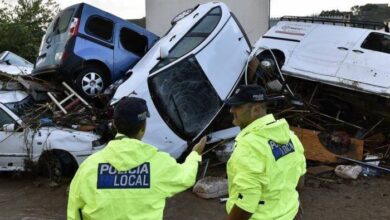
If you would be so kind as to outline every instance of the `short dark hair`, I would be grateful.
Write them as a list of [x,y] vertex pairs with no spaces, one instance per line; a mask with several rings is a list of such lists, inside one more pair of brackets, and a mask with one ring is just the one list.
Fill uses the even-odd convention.
[[130,137],[136,136],[140,130],[144,128],[146,123],[146,118],[150,116],[147,108],[146,101],[140,98],[134,97],[124,97],[119,101],[115,107],[114,112],[114,120],[115,126],[118,132]]
[[144,128],[145,124],[146,124],[146,120],[138,123],[132,122],[130,123],[125,120],[117,118],[115,118],[114,121],[115,126],[118,132],[125,135],[129,137],[133,137],[137,135],[142,128]]

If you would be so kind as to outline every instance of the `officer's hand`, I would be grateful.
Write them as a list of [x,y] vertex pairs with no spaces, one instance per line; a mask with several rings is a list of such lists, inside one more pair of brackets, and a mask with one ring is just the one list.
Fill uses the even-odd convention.
[[202,137],[198,143],[193,147],[193,151],[195,151],[200,155],[201,155],[203,151],[206,144],[207,138],[205,135],[204,137]]

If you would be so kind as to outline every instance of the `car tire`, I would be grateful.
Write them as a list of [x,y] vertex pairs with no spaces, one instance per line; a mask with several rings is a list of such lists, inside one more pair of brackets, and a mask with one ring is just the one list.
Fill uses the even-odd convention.
[[85,68],[78,74],[74,83],[75,88],[79,92],[82,97],[87,98],[92,98],[101,93],[105,91],[104,90],[108,85],[109,84],[107,75],[101,68],[93,67],[88,67],[86,68]]
[[260,58],[260,64],[263,69],[266,69],[271,72],[271,71],[274,72],[279,71],[277,70],[277,66],[276,64],[277,61],[280,70],[284,64],[284,59],[283,61],[280,57],[276,56],[275,57],[276,58],[276,62],[274,58],[271,54],[268,54]]
[[57,155],[52,151],[45,151],[40,157],[38,162],[39,174],[44,177],[49,178],[51,181],[56,182],[60,182],[61,179],[63,175],[63,171],[61,162]]

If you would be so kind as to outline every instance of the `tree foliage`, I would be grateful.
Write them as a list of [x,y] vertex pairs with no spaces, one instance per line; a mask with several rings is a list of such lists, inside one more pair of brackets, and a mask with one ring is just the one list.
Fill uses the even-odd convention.
[[32,62],[34,62],[38,52],[42,36],[43,36],[48,25],[53,17],[59,10],[58,4],[53,0],[18,0],[17,5],[11,5],[3,0],[0,6],[0,51],[9,50],[23,57]]
[[369,4],[365,4],[367,5],[359,6],[357,5],[352,7],[351,10],[354,16],[354,19],[372,21],[382,22],[390,18],[390,7],[386,7],[386,5]]
[[323,11],[318,15],[321,17],[328,17],[339,16],[343,16],[343,13],[338,10],[330,10],[328,11]]

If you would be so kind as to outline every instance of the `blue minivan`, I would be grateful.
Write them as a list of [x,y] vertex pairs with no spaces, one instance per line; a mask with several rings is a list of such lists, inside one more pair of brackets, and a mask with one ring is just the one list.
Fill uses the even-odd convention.
[[32,74],[39,77],[50,78],[58,78],[72,84],[75,89],[85,97],[92,97],[100,93],[110,84],[120,78],[131,68],[137,63],[140,59],[154,44],[158,40],[158,36],[130,22],[99,9],[85,3],[80,3],[69,7],[61,11],[52,21],[43,37],[36,62]]

